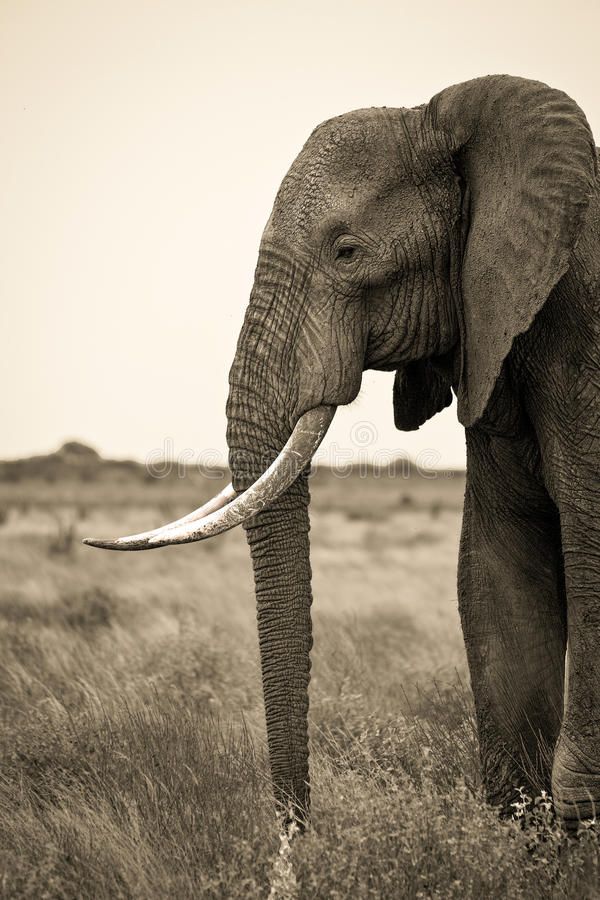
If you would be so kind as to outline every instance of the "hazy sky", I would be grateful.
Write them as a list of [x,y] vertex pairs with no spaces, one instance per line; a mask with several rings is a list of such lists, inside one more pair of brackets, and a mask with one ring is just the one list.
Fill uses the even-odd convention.
[[[261,0],[202,2],[135,0],[0,0],[0,342],[0,457],[49,451],[68,438],[81,438],[108,455],[144,457],[161,446],[178,456],[188,449],[225,451],[225,404],[228,372],[251,283],[259,240],[281,178],[314,126],[327,117],[364,106],[411,106],[425,101],[444,86],[484,74],[506,72],[543,80],[568,92],[580,103],[600,140],[599,5],[596,0],[484,2],[356,0]],[[392,375],[366,373],[360,399],[337,414],[328,444],[370,453],[403,448],[414,455],[430,447],[441,466],[464,462],[464,438],[452,408],[410,436],[394,430],[391,401]]]

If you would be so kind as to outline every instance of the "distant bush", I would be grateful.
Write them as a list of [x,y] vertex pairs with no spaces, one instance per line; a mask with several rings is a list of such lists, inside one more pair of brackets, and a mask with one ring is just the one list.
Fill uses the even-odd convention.
[[63,598],[59,608],[61,617],[67,626],[85,631],[92,631],[98,628],[106,628],[111,625],[115,609],[118,604],[117,598],[107,590],[95,587],[79,593],[70,594]]
[[2,481],[15,484],[21,480],[23,474],[19,462],[5,462],[0,464],[0,482]]
[[68,555],[72,554],[75,540],[75,525],[73,521],[63,521],[58,514],[55,516],[56,526],[56,530],[54,534],[50,539],[48,545],[48,553],[51,555]]

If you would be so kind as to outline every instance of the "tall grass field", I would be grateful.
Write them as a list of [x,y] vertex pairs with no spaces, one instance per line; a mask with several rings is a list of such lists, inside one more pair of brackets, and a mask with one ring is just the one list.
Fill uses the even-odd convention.
[[310,718],[313,819],[307,834],[294,838],[281,866],[279,830],[269,783],[250,558],[241,529],[204,543],[133,554],[105,553],[80,545],[82,536],[115,536],[148,528],[188,511],[225,484],[217,478],[151,478],[134,464],[109,464],[75,446],[51,457],[0,466],[0,896],[13,898],[250,898],[284,896],[307,898],[589,898],[600,896],[595,828],[587,822],[578,841],[568,843],[553,818],[550,798],[521,796],[512,822],[501,821],[482,799],[472,701],[457,611],[456,568],[464,478],[460,472],[435,476],[337,478],[321,469],[311,480],[314,639]]

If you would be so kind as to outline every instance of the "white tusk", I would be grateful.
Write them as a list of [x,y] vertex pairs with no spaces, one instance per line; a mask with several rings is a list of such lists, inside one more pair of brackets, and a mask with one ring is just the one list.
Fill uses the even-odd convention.
[[[197,521],[222,508],[231,502],[237,495],[231,483],[220,492],[200,507],[188,514],[182,517],[153,530],[144,532],[119,539],[113,543],[128,541],[136,541],[148,539],[155,535],[162,533],[166,530],[190,522]],[[103,546],[108,542],[97,541],[90,539],[84,539],[83,543],[93,546]],[[137,549],[135,548],[123,547],[123,549]]]
[[208,503],[184,517],[154,530],[113,540],[84,539],[83,543],[104,549],[121,550],[142,550],[202,540],[240,525],[268,506],[292,484],[308,464],[324,437],[335,413],[335,406],[320,406],[305,413],[298,421],[289,439],[275,460],[251,487],[238,496],[230,485]]

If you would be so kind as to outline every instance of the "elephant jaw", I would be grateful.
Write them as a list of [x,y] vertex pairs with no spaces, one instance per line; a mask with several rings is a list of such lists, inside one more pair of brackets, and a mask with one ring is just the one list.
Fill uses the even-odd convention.
[[204,505],[183,517],[153,530],[112,540],[84,539],[83,543],[97,548],[123,551],[152,549],[170,545],[200,541],[231,529],[242,524],[267,507],[283,493],[296,479],[310,462],[328,430],[336,410],[336,406],[319,406],[303,414],[298,421],[289,439],[274,461],[267,469],[248,489],[238,496],[231,484]]

